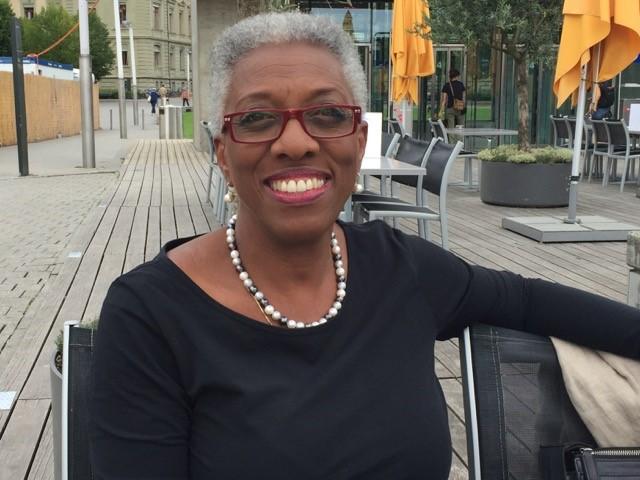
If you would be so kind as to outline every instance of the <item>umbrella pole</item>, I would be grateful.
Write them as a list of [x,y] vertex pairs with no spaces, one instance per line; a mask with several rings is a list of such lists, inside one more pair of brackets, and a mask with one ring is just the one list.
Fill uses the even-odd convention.
[[568,217],[563,221],[566,223],[581,223],[576,217],[577,201],[577,192],[579,177],[580,160],[581,154],[582,139],[584,124],[584,115],[586,96],[587,72],[587,66],[586,64],[581,67],[581,76],[578,95],[576,118],[576,130],[573,145],[573,152],[569,194],[569,200]]

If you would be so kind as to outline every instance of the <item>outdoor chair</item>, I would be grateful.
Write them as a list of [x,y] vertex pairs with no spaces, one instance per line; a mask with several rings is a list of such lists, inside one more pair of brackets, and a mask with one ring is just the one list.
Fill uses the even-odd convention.
[[[583,157],[583,177],[589,175],[591,168],[591,164],[593,160],[592,156],[594,148],[594,145],[590,136],[590,130],[585,122],[583,125],[583,131],[581,145],[581,150]],[[571,141],[569,148],[573,149],[576,136],[576,117],[568,117],[564,119],[568,128]]]
[[572,148],[572,137],[567,123],[564,117],[557,117],[552,115],[550,116],[553,132],[553,141],[552,146],[562,148]]
[[[454,161],[462,148],[462,143],[458,141],[455,145],[448,144],[440,139],[435,138],[430,142],[420,165],[425,168],[428,173],[424,176],[393,176],[392,181],[416,188],[416,205],[396,202],[385,202],[375,201],[358,203],[359,214],[364,218],[371,220],[388,217],[394,218],[412,218],[418,220],[418,233],[423,239],[430,240],[428,221],[440,221],[441,243],[442,247],[448,250],[448,236],[446,198],[448,177]],[[426,192],[432,193],[438,197],[438,210],[429,209],[426,199]],[[403,146],[402,143],[398,150],[398,157]],[[420,142],[418,139],[413,142]]]
[[395,119],[389,119],[388,124],[390,128],[390,133],[395,133],[399,134],[401,138],[405,136],[406,133],[402,125]]
[[593,135],[593,144],[591,168],[590,168],[588,180],[590,181],[593,174],[604,177],[604,171],[603,167],[605,158],[609,155],[609,137],[604,120],[591,120]]
[[540,460],[540,447],[580,444],[596,444],[572,405],[565,388],[561,371],[554,348],[549,338],[512,330],[480,324],[475,324],[465,330],[460,339],[460,351],[463,383],[469,476],[471,480],[539,480],[565,477],[544,475],[553,466]]
[[[429,154],[435,141],[429,142],[422,141],[409,136],[405,136],[399,141],[394,158],[403,162],[415,165],[422,165]],[[410,204],[394,196],[395,191],[394,186],[394,178],[391,178],[390,195],[386,195],[386,178],[380,178],[380,176],[376,176],[380,181],[381,186],[380,193],[370,191],[366,191],[352,194],[352,205],[355,207],[361,203],[366,202],[376,202]],[[359,211],[356,207],[356,213]]]
[[615,171],[613,163],[624,159],[624,163],[621,174],[620,187],[620,192],[624,192],[624,185],[628,176],[632,178],[636,177],[636,159],[640,159],[640,149],[634,147],[631,141],[628,129],[624,120],[605,120],[604,123],[608,134],[609,152],[606,158],[606,165],[604,170],[603,187],[609,182],[610,174]]
[[90,379],[94,342],[94,330],[78,326],[78,321],[69,321],[64,323],[62,406],[62,446],[61,450],[62,480],[84,480],[92,478],[89,448],[89,409]]
[[[387,157],[394,157],[400,138],[400,134],[382,132],[381,145],[381,155]],[[375,195],[382,194],[386,194],[385,185],[386,187],[386,178],[379,175],[371,175],[379,180],[379,191],[375,192],[369,189],[369,176],[364,176],[361,180],[365,191],[353,195],[364,195],[371,194]]]
[[[463,149],[457,157],[464,160],[464,171],[463,175],[464,181],[463,183],[457,182],[452,183],[449,185],[468,185],[470,188],[473,184],[473,159],[477,159],[477,153],[472,151]],[[450,143],[446,128],[442,120],[438,119],[437,121],[429,120],[433,136],[442,138],[446,143]]]
[[[214,215],[219,224],[223,224],[226,222],[227,210],[226,204],[224,201],[224,185],[225,187],[224,177],[217,164],[217,159],[215,153],[215,146],[213,141],[213,137],[210,126],[210,122],[206,121],[200,121],[201,125],[206,135],[209,146],[210,158],[208,163],[209,167],[207,186],[207,201],[211,204],[214,209]],[[214,173],[216,177],[215,182],[216,199],[212,203],[211,196]]]

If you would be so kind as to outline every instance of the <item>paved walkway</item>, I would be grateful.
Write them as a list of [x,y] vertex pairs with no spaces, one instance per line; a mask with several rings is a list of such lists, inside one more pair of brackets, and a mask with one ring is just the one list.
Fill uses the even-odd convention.
[[[17,151],[15,146],[0,147],[0,231],[0,352],[16,330],[45,285],[57,276],[64,260],[62,256],[73,234],[104,195],[105,189],[115,181],[125,156],[139,139],[158,137],[158,127],[150,116],[146,117],[145,131],[132,125],[132,110],[129,109],[128,140],[119,139],[118,110],[117,101],[102,101],[100,111],[101,125],[107,129],[95,131],[96,157],[96,169],[82,169],[82,141],[80,135],[28,144],[30,176],[19,178]],[[109,130],[109,113],[112,109],[115,129]],[[148,103],[141,101],[139,107],[146,108]]]

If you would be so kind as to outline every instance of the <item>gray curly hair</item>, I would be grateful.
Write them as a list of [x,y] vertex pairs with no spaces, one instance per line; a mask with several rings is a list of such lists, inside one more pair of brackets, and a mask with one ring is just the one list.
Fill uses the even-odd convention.
[[220,135],[223,123],[224,107],[228,94],[233,68],[243,55],[262,45],[292,42],[307,42],[325,47],[337,57],[342,65],[344,76],[358,106],[365,112],[367,95],[365,75],[352,39],[345,33],[339,25],[327,18],[296,12],[262,14],[247,18],[228,28],[220,35],[213,49],[211,59],[212,71],[211,92],[215,92],[212,102],[211,130],[214,136]]

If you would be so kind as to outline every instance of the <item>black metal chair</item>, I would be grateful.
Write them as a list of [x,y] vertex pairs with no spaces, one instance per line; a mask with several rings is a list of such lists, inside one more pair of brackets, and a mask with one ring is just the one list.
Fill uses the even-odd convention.
[[[465,160],[463,177],[464,181],[463,183],[458,182],[450,183],[450,185],[466,185],[470,188],[479,184],[479,179],[480,175],[478,175],[478,180],[474,184],[473,177],[473,159],[477,159],[477,152],[463,149],[457,157]],[[439,118],[438,120],[429,120],[433,136],[442,138],[447,143],[451,143],[444,124]]]
[[395,133],[399,134],[401,138],[405,136],[406,133],[404,129],[400,123],[395,119],[389,119],[388,122],[389,128],[390,126],[391,132],[389,133]]
[[[441,244],[444,249],[448,249],[448,235],[446,199],[448,177],[454,161],[462,148],[462,143],[458,142],[454,145],[448,144],[440,139],[434,138],[429,144],[420,165],[426,168],[427,175],[423,176],[393,176],[392,181],[416,188],[416,205],[397,202],[385,202],[375,201],[359,203],[358,208],[361,216],[370,220],[387,217],[396,218],[415,218],[418,222],[418,233],[423,238],[430,240],[428,221],[440,221]],[[438,196],[438,210],[434,210],[428,207],[426,200],[426,191]],[[426,143],[418,140],[412,139],[415,144],[412,148],[423,148]],[[398,150],[398,158],[405,142],[404,138]]]
[[460,349],[463,383],[469,476],[473,480],[543,480],[549,478],[545,474],[545,464],[539,460],[542,446],[559,446],[569,444],[596,444],[572,405],[564,386],[562,375],[554,348],[549,338],[512,330],[479,324],[475,324],[465,330],[460,339]]
[[606,158],[607,162],[604,170],[603,185],[607,185],[611,171],[614,171],[614,161],[617,165],[617,160],[624,160],[624,165],[621,173],[620,190],[623,193],[625,181],[629,175],[630,179],[636,177],[635,170],[636,164],[636,160],[640,158],[640,149],[634,147],[631,141],[628,129],[624,120],[605,120],[604,123],[608,134],[609,152]]
[[553,130],[553,141],[552,145],[555,147],[566,148],[571,148],[573,140],[572,136],[567,123],[564,117],[558,117],[551,115],[550,117]]
[[89,449],[89,411],[90,379],[94,342],[94,330],[77,326],[79,322],[65,322],[64,329],[63,362],[62,415],[62,446],[61,451],[62,475],[63,479],[74,480],[84,480],[92,478],[92,472]]
[[[218,166],[215,152],[215,148],[210,122],[206,121],[201,121],[200,123],[206,135],[209,146],[210,157],[208,163],[209,168],[207,186],[207,200],[214,208],[214,215],[219,224],[223,224],[226,222],[227,210],[226,204],[223,200],[224,196],[224,178]],[[215,201],[211,201],[211,192],[214,180],[214,173],[216,177],[215,182],[215,188],[216,196]]]

